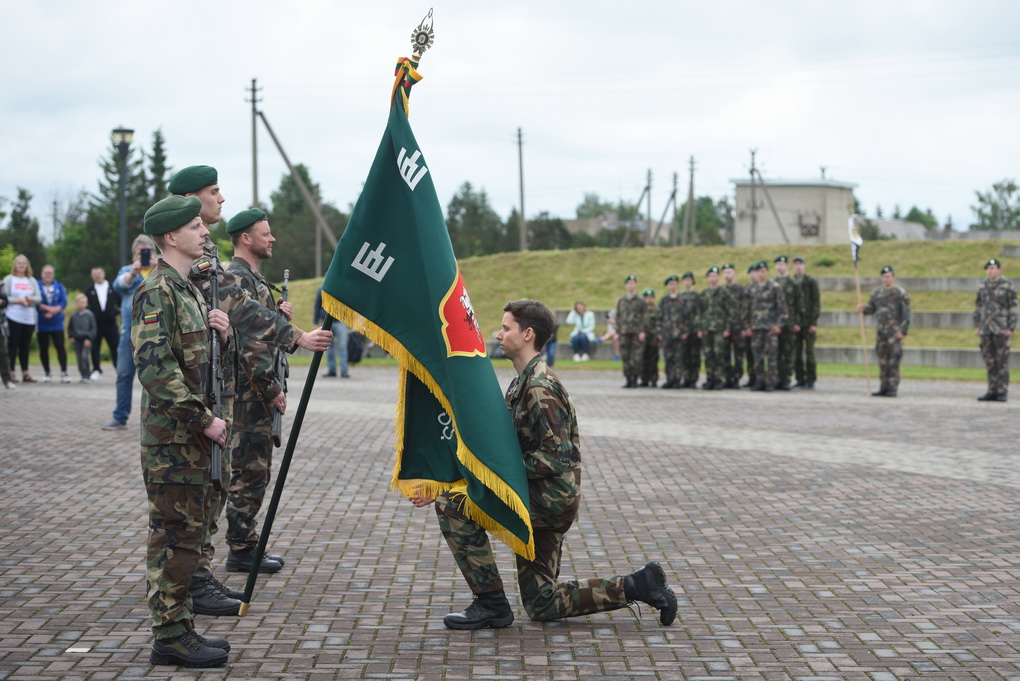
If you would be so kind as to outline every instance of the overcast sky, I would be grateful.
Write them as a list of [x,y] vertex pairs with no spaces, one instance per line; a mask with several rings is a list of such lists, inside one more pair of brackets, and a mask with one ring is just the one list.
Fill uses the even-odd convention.
[[[688,157],[695,157],[697,195],[733,196],[732,178],[746,178],[753,147],[765,179],[816,179],[824,165],[828,179],[852,182],[867,213],[917,204],[961,228],[971,224],[974,193],[1005,177],[1019,177],[1020,141],[1020,2],[934,0],[621,2],[434,0],[435,46],[424,56],[411,102],[411,121],[444,207],[463,181],[485,189],[495,210],[504,218],[518,202],[517,127],[523,130],[525,212],[572,218],[586,191],[610,200],[639,198],[649,168],[653,174],[652,207],[656,219],[667,203],[674,171],[680,174],[680,194],[686,195]],[[263,110],[292,161],[307,164],[325,199],[344,210],[357,196],[383,132],[395,60],[410,53],[409,35],[430,7],[429,3],[308,1],[270,2],[0,0],[0,196],[14,199],[18,185],[29,189],[45,235],[49,234],[51,205],[83,189],[94,192],[112,127],[131,127],[146,150],[156,129],[164,130],[171,166],[215,165],[226,200],[224,216],[231,216],[252,203],[251,120],[246,90],[257,77]],[[264,202],[286,169],[265,130],[258,130],[259,198]]]

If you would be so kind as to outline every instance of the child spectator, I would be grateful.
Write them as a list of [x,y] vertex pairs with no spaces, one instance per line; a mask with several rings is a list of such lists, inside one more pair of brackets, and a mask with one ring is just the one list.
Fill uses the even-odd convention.
[[73,342],[81,376],[80,383],[86,383],[90,382],[90,349],[98,331],[96,319],[92,311],[88,309],[88,297],[84,294],[78,294],[75,299],[77,310],[70,318],[68,326],[68,334]]

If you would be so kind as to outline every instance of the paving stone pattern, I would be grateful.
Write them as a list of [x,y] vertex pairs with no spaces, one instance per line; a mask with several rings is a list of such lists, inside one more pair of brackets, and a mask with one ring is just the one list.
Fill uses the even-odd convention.
[[[142,565],[146,528],[138,452],[137,400],[127,432],[101,432],[115,401],[112,380],[88,385],[35,384],[0,394],[0,513],[0,679],[359,679],[445,681],[465,679],[548,680],[787,680],[1020,679],[1020,478],[1015,428],[1020,403],[977,403],[981,384],[903,381],[899,399],[869,398],[862,380],[823,378],[814,392],[777,393],[621,390],[622,377],[610,372],[563,372],[579,413],[585,464],[582,518],[567,536],[563,576],[605,576],[630,571],[652,558],[662,561],[681,601],[675,626],[660,627],[650,609],[612,613],[546,624],[527,621],[515,590],[510,594],[518,619],[510,628],[475,632],[447,631],[440,618],[471,602],[429,510],[417,510],[390,489],[396,370],[354,367],[351,380],[318,379],[269,548],[288,558],[283,572],[261,578],[247,618],[198,618],[201,634],[228,637],[233,647],[227,668],[201,671],[150,666]],[[223,571],[222,536],[216,571],[227,584],[241,589],[244,576]],[[294,368],[290,409],[296,406],[305,370]],[[512,584],[513,557],[500,546],[500,563]],[[512,372],[498,372],[504,387]]]

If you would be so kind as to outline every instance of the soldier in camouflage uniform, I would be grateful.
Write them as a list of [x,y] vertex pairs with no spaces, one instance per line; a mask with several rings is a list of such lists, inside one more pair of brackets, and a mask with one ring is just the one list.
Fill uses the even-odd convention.
[[667,288],[667,294],[660,299],[659,308],[660,323],[658,336],[663,348],[666,380],[662,386],[663,389],[678,389],[682,381],[682,350],[681,329],[683,325],[684,313],[684,301],[679,295],[679,276],[674,274],[664,279],[664,284]]
[[660,311],[655,303],[655,290],[647,287],[642,293],[646,306],[644,317],[644,326],[645,340],[640,378],[640,387],[656,387],[658,380],[658,369],[660,345],[660,339],[659,334],[661,319]]
[[817,334],[817,324],[820,313],[820,295],[817,281],[805,272],[806,263],[803,257],[797,256],[793,259],[794,269],[794,279],[800,286],[803,305],[803,314],[800,331],[796,335],[794,343],[794,371],[797,382],[794,387],[813,389],[817,377],[816,369],[815,345]]
[[695,278],[693,272],[687,271],[682,276],[682,282],[684,290],[680,295],[684,305],[683,323],[681,328],[682,352],[681,364],[683,377],[680,386],[682,388],[695,388],[700,371],[701,359],[701,342],[697,333],[697,325],[701,310],[701,301],[700,294],[694,290]]
[[719,286],[720,268],[712,265],[707,271],[708,288],[701,292],[701,308],[698,320],[698,336],[704,349],[706,374],[706,381],[701,387],[706,390],[722,390],[727,370],[726,353],[730,330],[736,323],[736,308],[728,287]]
[[227,344],[228,320],[222,311],[208,309],[200,293],[185,278],[193,259],[200,254],[208,230],[199,217],[201,205],[199,199],[171,196],[155,204],[144,214],[143,231],[152,236],[162,255],[152,272],[142,283],[133,298],[131,336],[134,360],[143,390],[141,402],[141,464],[148,500],[149,526],[146,556],[147,594],[151,624],[155,639],[150,656],[151,664],[207,667],[225,664],[230,646],[226,639],[205,639],[195,631],[189,587],[200,560],[206,524],[206,499],[210,486],[210,443],[226,444],[227,423],[214,415],[209,407],[210,327]]
[[895,284],[895,272],[891,266],[887,265],[880,270],[882,285],[874,291],[867,305],[858,307],[859,312],[876,315],[876,354],[880,369],[881,387],[873,395],[877,396],[896,397],[900,378],[899,365],[902,355],[902,340],[908,333],[910,322],[910,303],[909,296],[905,290]]
[[[228,523],[226,538],[229,549],[227,560],[227,571],[249,571],[258,539],[256,516],[263,503],[270,478],[273,444],[272,439],[273,409],[282,414],[286,412],[286,395],[282,389],[281,377],[275,375],[280,348],[252,340],[240,346],[231,432],[229,441],[231,472],[226,514]],[[261,262],[272,257],[272,245],[275,241],[266,213],[258,208],[243,210],[228,222],[227,230],[234,247],[234,256],[227,269],[251,298],[270,311],[282,314],[289,322],[292,318],[292,308],[289,302],[277,305],[272,293],[277,290],[260,272]],[[282,568],[284,561],[271,558],[262,560],[259,572],[272,573]]]
[[723,283],[729,292],[734,303],[733,323],[726,338],[725,350],[723,358],[725,366],[725,380],[722,387],[728,389],[735,389],[740,387],[740,379],[742,378],[747,338],[743,335],[743,331],[748,328],[747,317],[748,300],[747,287],[735,281],[735,266],[731,263],[727,263],[722,266]]
[[755,267],[756,283],[750,288],[750,321],[752,336],[752,349],[754,360],[754,374],[757,380],[752,390],[771,392],[775,389],[778,379],[778,338],[782,327],[788,324],[789,314],[784,293],[779,284],[769,278],[768,264],[762,259]]
[[[203,251],[204,255],[194,262],[188,278],[202,293],[207,305],[223,311],[228,315],[234,334],[226,347],[222,364],[223,386],[223,413],[228,422],[228,430],[233,416],[233,400],[239,361],[237,350],[239,344],[258,342],[279,347],[291,353],[299,346],[314,351],[324,350],[332,334],[318,330],[306,333],[290,323],[283,315],[277,314],[254,300],[238,285],[234,276],[222,269],[217,257],[215,245],[207,238]],[[212,539],[218,531],[218,521],[226,504],[228,491],[225,485],[220,491],[211,490],[206,499],[206,537],[196,577],[190,584],[195,613],[211,615],[237,615],[243,592],[225,587],[213,574],[211,564],[214,554]],[[201,165],[187,167],[175,174],[168,185],[168,190],[175,195],[197,197],[201,203],[200,217],[207,228],[220,220],[224,198],[218,184],[218,173],[214,167]],[[222,455],[223,480],[230,480],[232,469],[228,447]],[[270,569],[282,564],[280,556],[267,555],[263,557],[263,565]],[[213,274],[218,280],[219,300],[213,303],[211,294]]]
[[630,274],[625,279],[626,294],[618,299],[616,309],[617,332],[619,336],[621,358],[623,363],[623,371],[626,381],[624,388],[637,388],[646,337],[644,329],[645,302],[637,293],[637,278],[635,274]]
[[[529,481],[530,505],[535,544],[534,561],[517,556],[518,580],[522,601],[529,618],[539,622],[618,609],[638,600],[658,609],[661,624],[670,625],[677,611],[676,597],[668,587],[661,566],[653,561],[629,575],[565,581],[558,581],[564,536],[578,516],[580,500],[581,458],[575,409],[565,389],[539,353],[551,334],[555,318],[548,308],[536,300],[519,300],[506,304],[501,331],[497,336],[505,356],[511,360],[518,375],[507,389],[506,402],[517,432]],[[464,612],[447,614],[443,623],[452,630],[508,627],[514,620],[485,530],[462,514],[458,497],[447,493],[435,500],[440,527],[475,598]],[[432,499],[419,497],[411,502],[420,507],[432,503]]]
[[777,272],[776,281],[782,288],[785,296],[788,310],[787,322],[781,328],[778,340],[778,382],[776,387],[781,390],[790,390],[793,371],[795,342],[797,335],[801,332],[804,308],[801,288],[793,277],[789,276],[788,269],[788,259],[786,255],[778,255],[774,261]]
[[978,398],[979,401],[1007,401],[1009,382],[1009,355],[1012,335],[1017,323],[1018,304],[1016,291],[1012,282],[1002,276],[1002,262],[992,257],[985,265],[986,280],[977,293],[974,317],[976,332],[980,339],[981,352],[986,364],[988,387],[986,394]]

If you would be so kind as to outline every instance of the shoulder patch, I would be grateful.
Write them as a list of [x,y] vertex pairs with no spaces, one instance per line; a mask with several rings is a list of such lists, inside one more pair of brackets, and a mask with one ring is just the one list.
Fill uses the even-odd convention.
[[209,259],[205,259],[197,263],[196,267],[200,272],[204,272],[212,267],[212,263]]
[[159,319],[159,316],[158,312],[152,312],[144,315],[142,319],[144,324],[158,323]]

